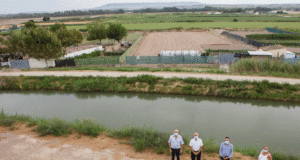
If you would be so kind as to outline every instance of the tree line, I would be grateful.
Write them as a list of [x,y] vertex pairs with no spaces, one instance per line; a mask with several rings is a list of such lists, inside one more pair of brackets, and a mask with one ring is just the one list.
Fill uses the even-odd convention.
[[[76,29],[68,30],[65,24],[58,23],[51,25],[49,29],[47,28],[37,26],[32,20],[26,22],[22,30],[14,30],[5,42],[0,36],[0,42],[4,42],[5,47],[0,46],[0,54],[4,54],[9,53],[9,57],[13,59],[19,59],[27,55],[28,55],[37,59],[43,59],[47,60],[52,59],[57,59],[61,57],[66,54],[66,48],[83,42],[84,37],[82,33]],[[127,35],[127,29],[119,23],[110,23],[107,28],[104,24],[100,24],[95,22],[88,26],[88,36],[87,40],[98,40],[100,41],[107,38],[116,40],[119,42]]]

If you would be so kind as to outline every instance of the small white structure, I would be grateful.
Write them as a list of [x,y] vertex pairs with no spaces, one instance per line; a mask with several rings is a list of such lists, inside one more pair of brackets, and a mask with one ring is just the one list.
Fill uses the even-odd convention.
[[221,15],[223,13],[219,12],[216,12],[213,14],[217,15]]
[[265,51],[248,51],[249,55],[252,56],[272,56],[272,53]]
[[196,56],[201,56],[198,51],[193,50],[191,51],[161,51],[160,56],[183,56],[187,55]]
[[284,59],[295,59],[296,57],[297,56],[293,53],[289,51],[286,51],[286,53],[284,57]]
[[47,68],[47,66],[50,67],[55,67],[55,60],[53,59],[48,60],[47,59],[47,64],[45,59],[43,59],[39,60],[34,58],[30,58],[28,59],[29,67],[32,68]]
[[103,51],[104,50],[102,46],[97,47],[93,48],[92,48],[84,50],[83,50],[76,52],[70,53],[59,59],[63,59],[70,58],[84,54],[89,54],[93,52],[94,51],[98,50],[99,51]]

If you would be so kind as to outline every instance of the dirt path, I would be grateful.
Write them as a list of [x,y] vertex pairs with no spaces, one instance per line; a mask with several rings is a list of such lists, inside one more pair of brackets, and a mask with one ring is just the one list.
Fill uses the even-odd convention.
[[0,72],[0,76],[21,76],[19,75],[28,76],[73,76],[77,77],[84,76],[99,76],[118,77],[122,76],[133,77],[144,74],[146,74],[168,78],[176,77],[183,78],[191,77],[218,80],[225,80],[230,79],[240,81],[248,80],[249,81],[254,81],[254,80],[258,81],[267,80],[270,82],[284,83],[295,84],[300,84],[300,79],[284,78],[269,77],[251,76],[224,75],[210,74],[189,73],[185,73],[163,72],[155,72],[157,73],[149,72],[127,72],[105,71],[102,72],[98,71],[22,71],[20,72]]
[[[92,138],[85,136],[78,137],[76,134],[72,134],[67,137],[57,137],[51,136],[39,137],[37,133],[31,131],[33,127],[29,128],[24,124],[16,124],[17,130],[11,131],[6,127],[0,126],[0,159],[21,160],[29,159],[32,160],[40,160],[44,159],[59,160],[63,159],[82,160],[169,160],[171,156],[157,154],[149,150],[141,152],[136,152],[132,146],[127,144],[121,144],[121,142],[125,142],[125,140],[119,139],[113,139],[108,137],[104,134],[102,134],[96,138]],[[218,155],[214,154],[210,155],[204,154],[201,159],[212,160],[219,160]],[[244,160],[253,160],[253,158],[247,156],[243,156],[238,153],[234,153],[233,157]],[[186,160],[190,160],[190,155],[186,153],[182,153],[181,159]]]

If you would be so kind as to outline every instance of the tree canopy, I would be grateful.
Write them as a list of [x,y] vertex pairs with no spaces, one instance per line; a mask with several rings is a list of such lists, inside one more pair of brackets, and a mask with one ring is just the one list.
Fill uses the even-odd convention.
[[87,40],[99,40],[100,42],[100,44],[102,39],[106,39],[107,38],[106,29],[104,24],[99,24],[95,22],[91,24],[87,27],[88,32],[89,36],[88,34]]
[[75,29],[71,30],[67,30],[66,28],[62,27],[60,28],[54,32],[57,36],[58,38],[61,42],[62,47],[66,47],[65,48],[70,46],[74,44],[78,44],[82,42],[83,40],[83,36],[81,32]]
[[48,16],[44,16],[43,19],[43,21],[50,21],[50,17]]
[[24,28],[28,28],[26,29],[31,28],[37,28],[37,27],[33,21],[30,20],[26,22],[24,26]]
[[55,59],[59,58],[64,55],[64,53],[62,49],[61,41],[59,40],[57,36],[50,31],[46,29],[37,27],[39,28],[35,28],[25,29],[22,31],[22,35],[23,47],[24,53],[28,53],[31,56],[37,59],[43,59],[47,60],[51,59]]
[[55,23],[55,24],[50,26],[50,31],[54,32],[61,28],[66,29],[67,29],[65,24],[61,23]]
[[127,36],[127,31],[125,27],[120,23],[110,23],[106,33],[107,33],[107,37],[111,39],[115,39],[116,40],[120,43],[120,42],[123,38]]

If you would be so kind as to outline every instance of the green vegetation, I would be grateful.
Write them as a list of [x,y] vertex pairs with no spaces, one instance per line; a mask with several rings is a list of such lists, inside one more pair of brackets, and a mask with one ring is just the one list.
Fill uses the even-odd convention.
[[300,39],[300,35],[284,34],[254,34],[250,35],[246,35],[246,38],[254,40],[298,40]]
[[4,36],[8,36],[12,33],[8,32],[0,32],[0,35]]
[[299,33],[300,33],[300,29],[298,28],[299,29],[293,28],[282,28],[282,30],[290,32]]
[[209,53],[249,53],[247,52],[251,50],[235,50],[221,49],[216,50],[210,49],[205,50],[206,54],[207,52],[209,56]]
[[[125,139],[128,142],[124,142],[133,145],[136,151],[142,151],[146,149],[153,149],[156,153],[161,154],[165,153],[169,156],[169,151],[167,142],[169,134],[163,132],[159,132],[150,127],[137,128],[133,127],[125,127],[121,129],[115,130],[108,129],[107,127],[96,123],[92,120],[88,119],[80,121],[76,120],[73,122],[69,122],[56,118],[51,119],[37,118],[33,118],[30,116],[14,114],[16,115],[9,115],[3,112],[3,108],[0,114],[0,125],[3,126],[10,127],[10,130],[18,129],[13,125],[17,122],[22,123],[26,123],[28,127],[35,127],[33,130],[41,134],[40,136],[52,135],[57,136],[67,136],[73,132],[77,133],[79,139],[83,135],[94,137],[96,137],[103,133],[107,134],[109,137]],[[206,140],[203,140],[204,147],[203,148],[203,152],[208,154],[213,153],[218,153],[219,148],[219,144],[214,138],[210,137]],[[245,147],[241,148],[235,145],[235,151],[243,154],[255,157],[259,155],[259,148],[256,146]],[[294,160],[299,159],[299,156],[288,155],[288,154],[277,151],[273,152],[271,151],[274,160]],[[188,141],[190,137],[185,135],[184,140],[185,140],[184,151],[188,151]]]
[[[52,76],[36,77],[0,77],[0,90],[53,90],[76,91],[94,91],[117,92],[142,92],[166,94],[202,95],[207,96],[219,96],[231,98],[262,99],[289,101],[300,101],[300,96],[298,93],[300,85],[298,85],[271,83],[265,80],[261,82],[237,81],[230,80],[222,81],[207,79],[188,78],[184,79],[179,78],[165,79],[158,77],[147,75],[140,75],[136,77],[120,77],[116,78],[102,77],[56,77]],[[143,84],[143,87],[137,87],[135,83]],[[174,85],[175,81],[179,85]]]
[[[232,22],[232,18],[230,18],[230,22],[195,22],[191,23],[187,22],[183,22],[153,23],[123,23],[123,25],[127,30],[140,31],[148,30],[159,31],[177,29],[175,28],[181,27],[184,29],[191,29],[210,28],[214,28],[219,29],[224,28],[245,29],[264,29],[267,27],[273,28],[276,27],[283,28],[287,26],[291,26],[294,29],[300,28],[300,23],[288,22],[283,23],[281,22],[241,22],[235,23],[237,22]],[[67,26],[68,29],[86,29],[86,26],[82,25],[76,25],[72,26]],[[113,22],[115,21],[110,21]]]
[[88,40],[99,40],[101,44],[101,40],[106,39],[107,37],[107,32],[106,28],[104,24],[100,24],[96,22],[89,24],[87,28],[88,34],[89,32],[87,39]]
[[246,35],[247,38],[254,40],[258,40],[260,42],[268,44],[275,45],[279,44],[285,46],[292,46],[299,47],[300,45],[300,35],[286,34],[254,34],[252,35]]
[[271,59],[267,60],[251,59],[244,59],[232,64],[230,68],[230,72],[233,73],[246,74],[273,75],[285,77],[288,75],[291,77],[299,77],[300,73],[300,62],[293,64],[295,65],[290,65],[289,63],[285,62],[283,62],[282,58],[281,60]]

